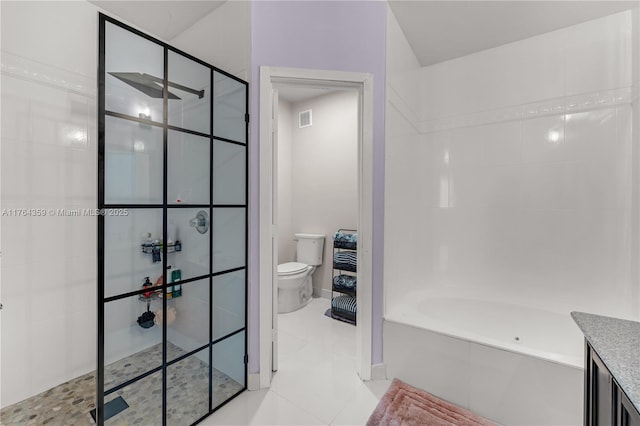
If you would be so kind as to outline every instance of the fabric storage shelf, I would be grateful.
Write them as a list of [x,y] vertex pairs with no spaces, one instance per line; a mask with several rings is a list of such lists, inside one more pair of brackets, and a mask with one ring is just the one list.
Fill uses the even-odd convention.
[[334,252],[333,268],[342,271],[357,272],[357,254],[354,252]]
[[352,275],[341,274],[333,277],[333,289],[334,291],[355,296],[356,290],[356,277]]
[[355,324],[357,305],[356,292],[357,294],[357,279],[356,275],[357,269],[357,235],[356,230],[340,229],[334,235],[333,256],[332,300],[331,311],[332,318],[350,323]]
[[349,230],[341,229],[334,234],[334,248],[339,248],[353,250],[357,250],[357,235],[355,231]]
[[340,248],[347,249],[356,250],[357,246],[357,243],[353,242],[340,242],[334,241],[334,247],[336,248]]
[[332,317],[336,319],[346,320],[348,322],[355,324],[356,318],[357,305],[357,301],[355,297],[347,295],[342,295],[336,297],[332,299]]

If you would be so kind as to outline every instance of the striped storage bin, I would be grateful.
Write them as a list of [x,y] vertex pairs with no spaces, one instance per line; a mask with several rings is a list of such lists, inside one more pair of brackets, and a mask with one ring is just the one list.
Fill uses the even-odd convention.
[[346,320],[355,324],[356,318],[356,307],[357,305],[356,298],[351,296],[346,295],[342,295],[332,299],[332,308],[331,312],[333,317],[336,318]]
[[345,252],[338,252],[334,253],[334,258],[333,262],[334,264],[333,268],[344,271],[357,272],[357,252],[343,251]]

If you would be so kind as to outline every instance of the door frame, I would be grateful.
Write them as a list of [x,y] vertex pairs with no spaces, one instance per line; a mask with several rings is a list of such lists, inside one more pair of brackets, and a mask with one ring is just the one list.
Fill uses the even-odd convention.
[[274,301],[277,297],[277,255],[274,251],[273,239],[277,238],[275,224],[274,210],[276,190],[275,155],[277,147],[273,139],[274,129],[274,112],[275,87],[319,87],[357,91],[359,95],[358,114],[358,225],[357,279],[358,283],[356,341],[356,352],[357,372],[362,380],[370,380],[372,372],[372,266],[373,208],[373,75],[368,73],[261,66],[260,71],[260,132],[259,161],[260,170],[259,199],[259,240],[260,254],[259,258],[260,346],[260,361],[259,388],[270,387],[272,372],[272,343],[278,336],[272,326],[277,319],[277,312],[274,308]]

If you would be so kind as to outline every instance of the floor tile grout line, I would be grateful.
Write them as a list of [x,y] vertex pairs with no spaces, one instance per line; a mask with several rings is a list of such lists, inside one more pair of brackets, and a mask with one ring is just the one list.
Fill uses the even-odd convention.
[[324,425],[329,426],[330,423],[326,423],[324,422],[306,409],[290,399],[271,388],[269,388],[269,392],[273,392],[276,396],[285,400],[303,412],[319,422]]
[[[358,392],[354,392],[351,398],[346,399],[344,404],[332,419],[328,425],[332,425],[335,421],[345,410],[349,405],[352,402],[356,400],[358,396]],[[361,382],[358,387],[364,386],[364,382]]]
[[[312,339],[303,339],[309,342],[295,352],[297,353],[308,347],[316,347],[318,350],[325,351],[325,345]],[[335,413],[327,425],[330,425],[346,408],[348,403],[356,398],[356,394],[347,399],[341,407]],[[309,412],[304,407],[300,406],[288,398],[272,388],[270,390],[298,407],[305,412]],[[350,361],[355,361],[355,355],[352,357],[344,353],[338,353],[332,352],[333,354],[342,357],[344,357]],[[334,337],[336,330],[331,329],[328,333],[330,337]],[[324,307],[314,314],[316,315],[324,315]],[[296,334],[289,331],[285,331],[291,335],[300,338]],[[355,336],[353,336],[353,344],[355,347]],[[333,323],[326,323],[333,327]],[[358,386],[363,386],[362,382],[360,382]],[[315,418],[317,419],[316,415],[310,414]],[[353,372],[356,373],[354,364],[354,368]],[[344,338],[344,336],[339,336],[339,338]],[[346,326],[343,330],[347,330]],[[302,314],[300,317],[304,317]]]

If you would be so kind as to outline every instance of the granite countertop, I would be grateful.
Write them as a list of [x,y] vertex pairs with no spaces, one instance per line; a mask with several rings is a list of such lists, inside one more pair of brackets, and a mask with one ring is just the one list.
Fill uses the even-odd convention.
[[635,407],[640,413],[640,322],[619,319],[603,316],[579,312],[572,312],[571,316],[584,334],[587,340],[607,367],[621,388]]

